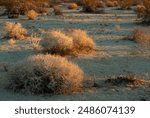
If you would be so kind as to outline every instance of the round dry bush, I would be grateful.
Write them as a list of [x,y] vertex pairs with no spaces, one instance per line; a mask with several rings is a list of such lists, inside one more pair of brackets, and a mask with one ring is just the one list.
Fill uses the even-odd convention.
[[72,37],[73,41],[73,47],[72,51],[75,53],[79,54],[82,53],[80,54],[84,53],[83,54],[89,53],[93,51],[95,49],[96,45],[91,37],[89,37],[87,33],[85,33],[87,32],[79,29],[77,29],[73,30],[72,32],[70,32],[69,36]]
[[44,38],[40,43],[44,50],[44,51],[52,54],[56,54],[63,55],[70,54],[71,51],[73,46],[73,42],[72,38],[66,35],[60,31],[52,31],[47,33],[46,33],[44,37]]
[[10,85],[9,87],[15,91],[20,92],[35,94],[41,94],[45,93],[58,94],[68,93],[80,91],[82,87],[82,83],[84,78],[84,74],[83,72],[77,65],[70,62],[65,58],[59,56],[47,55],[35,55],[37,56],[32,56],[27,59],[17,63],[10,69],[9,70],[10,80]]
[[27,16],[29,20],[36,20],[36,19],[38,15],[38,13],[33,10],[31,10],[27,12],[26,16]]
[[96,46],[92,38],[88,36],[86,32],[82,30],[78,29],[76,29],[71,31],[66,34],[60,31],[51,31],[49,34],[48,32],[40,43],[43,48],[44,52],[47,52],[52,54],[67,55],[72,55],[76,56],[80,54],[86,54],[90,53],[94,50]]
[[20,40],[24,39],[26,34],[27,34],[27,30],[25,28],[24,29],[20,23],[8,22],[6,22],[4,28],[4,29],[6,32],[7,33],[5,37],[11,39],[11,38],[14,39]]
[[148,32],[144,31],[144,29],[136,28],[135,28],[131,36],[130,35],[130,40],[132,40],[138,43],[146,44],[150,44],[150,36]]

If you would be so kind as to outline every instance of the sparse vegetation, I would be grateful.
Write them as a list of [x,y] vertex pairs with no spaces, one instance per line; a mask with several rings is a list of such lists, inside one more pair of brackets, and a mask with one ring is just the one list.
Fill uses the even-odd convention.
[[72,36],[73,42],[73,50],[72,51],[76,54],[84,53],[82,54],[86,53],[91,53],[94,49],[95,51],[96,45],[91,37],[87,35],[89,34],[85,33],[87,32],[79,29],[76,29],[72,31],[71,32],[69,35],[71,38]]
[[104,3],[106,3],[106,6],[111,7],[118,6],[118,1],[114,0],[108,0]]
[[8,40],[8,42],[10,46],[15,46],[13,45],[17,42],[13,39],[9,39],[11,40]]
[[100,3],[100,1],[98,0],[81,0],[81,3],[83,7],[83,11],[86,12],[95,12],[97,9]]
[[[150,5],[149,0],[0,0],[0,87],[1,95],[0,100],[109,100],[107,101],[114,100],[150,100],[150,51],[150,14]],[[16,18],[14,19],[7,19],[9,18]]]
[[146,22],[150,22],[150,1],[148,0],[143,0],[143,4],[145,8],[144,17],[144,21]]
[[38,15],[38,13],[33,10],[31,10],[27,12],[27,16],[29,20],[36,20],[36,19]]
[[12,67],[9,72],[9,75],[11,79],[9,88],[10,88],[14,91],[27,93],[38,94],[50,93],[51,94],[61,94],[75,92],[80,91],[83,85],[82,84],[84,78],[84,74],[82,70],[76,65],[70,62],[65,58],[59,56],[45,55],[36,55],[38,56],[33,56],[28,58],[27,60],[23,60],[20,62],[19,62]]
[[44,49],[44,51],[54,54],[67,55],[73,55],[84,54],[91,53],[95,48],[96,47],[94,41],[93,43],[93,39],[88,36],[86,32],[79,29],[78,30],[74,30],[72,31],[68,34],[63,33],[59,31],[53,31],[48,34],[44,38],[41,42],[41,44]]
[[138,43],[145,44],[150,44],[150,34],[149,36],[148,32],[144,31],[144,30],[139,28],[135,28],[133,31],[133,33],[129,36],[124,39],[128,39],[134,41]]
[[55,15],[63,15],[63,13],[62,9],[58,6],[55,6],[53,7]]
[[146,9],[144,5],[137,5],[135,10],[137,14],[138,19],[139,18],[143,18],[144,16],[145,9]]
[[77,9],[78,5],[75,3],[70,3],[68,6],[69,9]]
[[137,5],[135,10],[137,14],[138,19],[139,18],[142,18],[144,22],[145,22],[149,23],[150,21],[150,1],[148,0],[143,0],[143,2],[142,3]]
[[64,32],[58,31],[52,31],[50,32],[45,35],[43,40],[41,40],[41,43],[40,43],[44,49],[45,52],[48,52],[54,54],[59,54],[61,55],[70,54],[73,46],[73,42],[72,38],[63,33]]
[[4,28],[4,29],[6,32],[6,36],[4,36],[8,39],[12,39],[10,38],[14,39],[21,40],[25,39],[25,35],[27,34],[27,30],[24,28],[23,28],[21,24],[16,22],[17,23],[11,22],[6,22]]
[[126,76],[123,75],[114,77],[111,78],[106,80],[105,83],[113,86],[121,86],[125,87],[123,86],[130,87],[128,86],[132,87],[143,86],[144,85],[145,86],[149,86],[150,84],[150,83],[146,81],[141,79],[139,76],[135,75],[128,75]]
[[7,13],[9,18],[18,18],[20,14],[21,15],[25,15],[28,11],[33,10],[37,12],[38,13],[40,13],[45,12],[45,8],[46,10],[49,6],[49,1],[47,0],[5,0],[7,1],[3,2],[2,7],[3,5],[6,9],[6,13]]
[[133,1],[131,0],[118,0],[118,1],[120,8],[121,9],[125,10],[126,9],[131,9],[129,8],[133,5]]

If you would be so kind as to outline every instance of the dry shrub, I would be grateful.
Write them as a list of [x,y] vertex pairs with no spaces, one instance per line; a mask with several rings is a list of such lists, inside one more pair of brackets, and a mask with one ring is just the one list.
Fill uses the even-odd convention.
[[149,35],[148,31],[144,30],[145,29],[136,28],[134,29],[132,34],[124,38],[125,40],[129,40],[134,41],[141,44],[149,45],[150,43],[150,33]]
[[143,18],[144,22],[150,22],[150,1],[148,0],[143,0],[143,4],[140,4],[136,6],[136,10],[135,10],[137,13],[137,17],[139,18]]
[[39,43],[41,39],[37,37],[32,37],[34,36],[30,37],[31,42],[33,49],[39,51],[37,50],[41,50],[41,48],[39,44]]
[[126,75],[122,75],[118,76],[112,77],[106,80],[105,83],[113,86],[128,86],[129,88],[129,86],[133,87],[142,86],[149,86],[150,84],[150,82],[145,80],[142,80],[139,76],[135,75],[130,75],[124,76]]
[[144,5],[137,5],[135,10],[137,14],[138,19],[139,18],[142,18],[144,15],[144,13],[146,9]]
[[72,31],[69,35],[71,38],[72,36],[73,42],[73,46],[74,44],[73,49],[74,47],[73,52],[78,54],[81,53],[89,53],[94,50],[96,46],[92,38],[88,36],[86,32],[82,30],[78,29],[76,29]]
[[105,2],[103,1],[99,1],[99,3],[98,7],[100,8],[104,8],[105,6]]
[[28,58],[28,59],[21,61],[17,63],[10,69],[9,74],[11,81],[10,79],[10,84],[9,88],[10,88],[15,91],[20,92],[30,93],[35,94],[41,94],[45,93],[58,94],[68,93],[80,91],[82,87],[82,82],[84,78],[84,74],[83,72],[77,65],[70,62],[65,58],[59,56],[45,55],[36,55],[38,56],[33,56]]
[[150,43],[150,35],[141,29],[139,28],[135,28],[133,32],[132,37],[131,36],[132,40],[133,40],[139,43],[144,43],[145,44]]
[[58,6],[55,6],[53,7],[55,15],[63,15],[63,13],[62,9]]
[[43,8],[41,12],[42,15],[49,15],[50,13],[50,9],[48,8]]
[[95,12],[97,9],[100,3],[100,1],[98,0],[81,0],[82,3],[81,3],[83,7],[83,11],[86,12]]
[[133,5],[133,1],[131,0],[118,0],[118,2],[120,6],[120,8],[124,10],[129,9],[131,9],[129,8]]
[[38,15],[38,13],[33,10],[31,10],[27,12],[26,16],[27,16],[29,20],[36,20],[36,19]]
[[19,17],[20,13],[22,15],[25,15],[28,11],[33,10],[37,12],[38,13],[42,13],[43,11],[43,9],[45,9],[49,7],[49,0],[7,0],[3,3],[3,7],[4,5],[7,11],[8,17],[11,18],[15,18]]
[[67,55],[76,55],[74,56],[81,54],[85,54],[90,53],[94,50],[96,46],[94,42],[93,43],[93,39],[88,36],[86,32],[79,29],[75,29],[77,30],[70,31],[70,33],[69,34],[65,34],[59,31],[53,31],[51,32],[46,36],[45,37],[41,42],[41,44],[44,49],[44,51],[48,52],[52,54]]
[[15,46],[13,45],[17,42],[13,39],[10,39],[8,42],[10,46]]
[[61,0],[49,0],[49,4],[51,8],[52,7],[59,5],[64,1]]
[[138,5],[142,4],[143,0],[132,0],[133,4],[134,5]]
[[114,6],[118,6],[119,4],[117,0],[115,0],[114,2],[113,0]]
[[75,3],[70,3],[68,6],[69,9],[77,9],[78,5]]
[[44,36],[44,38],[40,43],[44,49],[44,51],[54,54],[59,54],[61,55],[68,54],[70,53],[73,46],[73,42],[72,38],[68,36],[60,31],[52,31],[48,33]]
[[145,7],[146,8],[144,14],[144,21],[146,22],[150,22],[150,0],[143,0],[143,4]]
[[20,23],[8,22],[6,22],[4,27],[4,31],[5,30],[7,34],[6,33],[6,38],[8,38],[11,39],[9,38],[20,40],[24,39],[27,32],[28,31],[24,28],[22,26]]
[[82,6],[83,4],[83,0],[77,0],[76,2],[78,6]]
[[111,7],[117,6],[118,4],[118,2],[116,1],[115,1],[110,0],[106,1],[106,6]]

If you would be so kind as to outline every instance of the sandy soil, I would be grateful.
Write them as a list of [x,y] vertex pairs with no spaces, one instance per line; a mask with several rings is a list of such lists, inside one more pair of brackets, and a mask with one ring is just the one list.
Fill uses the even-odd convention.
[[[80,28],[86,30],[88,34],[92,36],[97,45],[97,51],[89,55],[82,55],[78,57],[72,58],[71,60],[79,65],[84,71],[88,76],[95,78],[94,82],[97,84],[97,87],[93,87],[84,91],[80,93],[75,93],[64,95],[38,95],[40,96],[32,95],[25,95],[13,92],[6,89],[5,88],[8,82],[7,72],[7,67],[10,63],[14,63],[27,57],[31,55],[37,54],[37,52],[33,49],[30,41],[17,41],[14,46],[9,45],[7,40],[0,40],[0,100],[95,100],[150,100],[150,87],[141,86],[132,88],[133,87],[118,86],[114,86],[104,85],[103,81],[112,76],[127,75],[132,74],[136,74],[140,76],[144,79],[148,81],[150,80],[150,48],[143,46],[139,45],[134,42],[126,40],[122,40],[122,38],[132,33],[133,28],[138,27],[150,28],[149,26],[145,26],[139,25],[139,23],[136,19],[136,15],[133,10],[116,10],[116,8],[105,8],[105,14],[86,14],[82,13],[78,10],[72,10],[64,9],[64,16],[40,16],[38,20],[33,21],[29,20],[23,16],[18,19],[8,19],[7,17],[3,16],[0,17],[0,24],[2,24],[7,21],[12,22],[19,22],[28,29],[30,33],[39,29],[46,29],[44,30],[53,29],[57,29],[66,30],[72,28]],[[0,26],[0,39],[4,33],[1,25]]]

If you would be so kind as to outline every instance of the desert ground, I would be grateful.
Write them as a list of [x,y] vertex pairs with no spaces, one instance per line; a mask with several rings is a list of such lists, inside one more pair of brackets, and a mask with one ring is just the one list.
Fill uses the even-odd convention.
[[[141,45],[133,41],[127,40],[123,40],[123,38],[131,34],[135,27],[140,27],[144,29],[149,29],[150,27],[149,25],[141,24],[139,20],[137,20],[137,16],[133,9],[129,10],[118,10],[117,7],[102,8],[105,12],[101,14],[82,13],[80,7],[76,10],[72,10],[68,9],[66,4],[62,4],[63,12],[64,12],[63,16],[56,16],[52,14],[45,16],[44,15],[38,16],[38,20],[28,20],[25,16],[21,16],[17,19],[8,19],[7,16],[0,16],[0,67],[0,100],[41,100],[45,101],[46,100],[50,101],[57,100],[69,100],[89,101],[110,100],[127,101],[125,100],[133,101],[150,100],[150,86],[149,82],[150,78],[150,47],[143,45]],[[79,65],[89,79],[85,83],[87,87],[84,91],[80,92],[70,93],[72,94],[54,95],[45,94],[43,95],[28,95],[14,92],[10,90],[6,89],[8,82],[8,75],[7,70],[11,64],[14,64],[18,61],[33,55],[40,53],[33,48],[33,44],[28,40],[17,40],[13,46],[9,44],[8,40],[3,39],[3,34],[5,33],[3,30],[3,22],[18,22],[22,24],[28,31],[32,33],[41,30],[63,30],[67,31],[69,29],[82,29],[86,31],[93,38],[96,45],[96,49],[93,53],[86,55],[81,55],[74,57],[68,58],[73,62]],[[108,78],[113,77],[131,75],[133,74],[140,76],[144,82],[149,85],[131,86],[127,86],[123,84],[119,85],[112,86],[109,84],[104,83]]]

